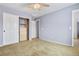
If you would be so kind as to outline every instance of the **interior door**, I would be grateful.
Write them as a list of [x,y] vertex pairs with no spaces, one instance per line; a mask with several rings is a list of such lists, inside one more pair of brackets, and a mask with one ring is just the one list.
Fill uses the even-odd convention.
[[19,17],[15,15],[7,13],[3,13],[3,45],[13,44],[14,43],[19,42]]

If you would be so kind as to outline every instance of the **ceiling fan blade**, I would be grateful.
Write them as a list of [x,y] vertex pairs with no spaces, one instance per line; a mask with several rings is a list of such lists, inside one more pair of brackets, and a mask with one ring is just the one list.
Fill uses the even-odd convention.
[[49,7],[49,5],[44,3],[41,3],[42,6]]
[[[49,4],[41,3],[26,3],[21,6],[25,7],[30,10],[41,10],[47,7],[49,7]],[[40,4],[40,8],[35,9],[34,6],[36,4]]]

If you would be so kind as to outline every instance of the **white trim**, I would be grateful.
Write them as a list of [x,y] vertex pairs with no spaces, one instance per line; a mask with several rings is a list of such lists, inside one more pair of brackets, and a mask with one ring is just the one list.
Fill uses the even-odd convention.
[[48,41],[49,42],[58,44],[68,46],[73,46],[68,44],[67,44],[55,41],[47,39],[42,39],[40,40]]
[[72,46],[74,46],[74,20],[73,15],[74,17],[73,13],[74,13],[72,10]]
[[4,46],[2,45],[1,43],[0,47]]
[[3,45],[5,44],[0,45],[0,47],[11,45],[20,43],[18,42],[16,42],[11,44],[7,44]]

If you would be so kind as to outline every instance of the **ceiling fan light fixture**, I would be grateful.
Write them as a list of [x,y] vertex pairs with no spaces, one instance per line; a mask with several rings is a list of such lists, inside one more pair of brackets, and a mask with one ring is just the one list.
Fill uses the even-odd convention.
[[40,9],[41,5],[39,3],[35,3],[37,4],[34,4],[34,9]]
[[34,10],[39,11],[45,9],[47,7],[49,7],[49,5],[44,3],[30,3],[32,4],[28,4],[27,6],[29,10]]

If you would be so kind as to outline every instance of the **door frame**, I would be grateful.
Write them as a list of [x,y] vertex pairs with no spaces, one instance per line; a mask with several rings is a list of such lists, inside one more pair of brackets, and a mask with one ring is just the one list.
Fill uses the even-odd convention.
[[19,17],[19,43],[20,41],[20,19],[25,19],[27,23],[26,28],[27,26],[27,40],[29,40],[29,18]]
[[74,19],[74,14],[75,12],[79,12],[79,9],[75,9],[77,10],[73,10],[72,13],[72,46],[74,46],[74,40],[77,39],[77,21],[78,20]]
[[[36,19],[36,26],[38,21],[39,23],[39,37],[36,38],[40,38],[40,19]],[[37,32],[37,26],[36,28],[36,34]]]

